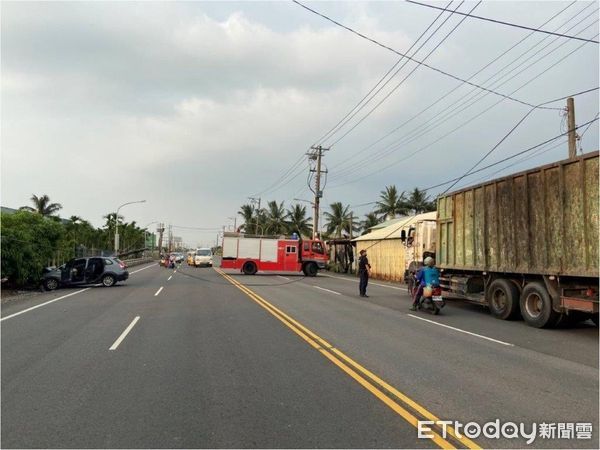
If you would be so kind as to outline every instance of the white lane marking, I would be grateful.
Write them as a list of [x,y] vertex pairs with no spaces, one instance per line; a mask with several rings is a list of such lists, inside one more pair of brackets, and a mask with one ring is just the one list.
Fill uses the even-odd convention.
[[392,289],[399,290],[406,290],[406,288],[402,288],[393,286],[376,283],[373,283],[369,281],[369,284],[378,286]]
[[154,296],[158,296],[159,294],[163,289],[163,287],[161,286],[154,295]]
[[284,276],[278,275],[278,277],[282,278],[289,281],[291,279],[289,278]]
[[117,349],[120,344],[135,325],[140,318],[140,316],[136,316],[133,320],[129,325],[117,339],[109,349],[110,351]]
[[318,289],[332,293],[337,295],[341,295],[341,293],[331,290],[317,286],[312,285],[314,286],[313,287]]
[[[88,287],[78,291],[70,293],[66,295],[60,297],[40,304],[26,309],[0,319],[0,322],[20,315],[33,310],[52,303],[63,299],[80,293],[92,289]],[[130,275],[155,266],[152,264],[132,272],[130,272]],[[101,284],[95,284],[95,287],[103,285]]]
[[150,265],[134,271],[129,273],[131,274],[130,275],[141,271],[144,270],[145,270],[151,267],[154,267],[155,264],[152,264]]
[[447,325],[431,320],[416,316],[411,314],[407,314],[408,316],[424,321],[443,327],[474,336],[477,337],[494,342],[507,346],[514,346],[514,344],[509,343],[478,334]]
[[3,321],[20,315],[30,311],[49,304],[63,299],[83,292],[88,290],[92,288],[86,288],[81,290],[80,290],[60,297],[40,304],[26,309],[5,317],[1,318],[0,321]]
[[339,279],[352,282],[358,282],[359,280],[352,279],[344,277],[329,275],[323,274],[319,274],[319,276],[321,276],[326,277]]
[[170,281],[172,279],[172,275],[170,276],[169,277],[167,281]]
[[[392,289],[397,290],[406,290],[406,288],[392,286],[383,284],[375,283],[371,281],[369,281],[369,285],[374,285],[378,286]],[[329,275],[321,274],[320,276],[339,279],[347,281],[354,282],[358,283],[360,281],[358,279],[354,279],[343,277]]]

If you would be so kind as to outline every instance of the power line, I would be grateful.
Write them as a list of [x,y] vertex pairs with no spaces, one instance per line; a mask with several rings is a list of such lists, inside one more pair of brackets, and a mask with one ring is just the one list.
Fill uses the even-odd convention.
[[[461,179],[468,175],[480,164],[506,140],[526,119],[536,108],[533,108],[523,116],[509,131],[506,135],[501,138],[499,142],[495,145],[473,165],[465,174],[460,177],[443,192],[442,195],[449,191],[452,187],[456,185]],[[573,97],[571,95],[546,102],[544,104],[552,103],[557,101],[564,100],[569,97]],[[572,95],[574,96],[598,90],[598,87],[591,89]]]
[[[519,156],[556,140],[568,134],[568,132],[558,135],[545,141],[511,155],[498,161],[473,171],[468,174],[471,175],[478,173]],[[420,190],[427,191],[446,185],[462,178],[464,178],[464,175]],[[581,125],[574,128],[576,130],[599,120],[598,115],[597,117]]]
[[[332,136],[344,126],[378,94],[406,65],[409,61],[402,56],[386,73],[376,84],[346,115],[331,129],[317,141],[323,143],[324,140]],[[408,54],[413,48],[425,35],[444,13],[454,0],[451,0],[442,11],[438,15],[413,43],[407,51]],[[451,13],[442,23],[419,48],[413,54],[414,57],[426,42],[427,43],[452,16],[455,11],[451,11]],[[361,105],[365,100],[383,81],[404,59],[405,63],[393,73],[391,77],[363,104]],[[464,2],[463,0],[455,10],[459,8]]]
[[[351,128],[339,138],[332,143],[331,146],[336,144],[350,133],[368,117],[384,102],[420,67],[421,66],[417,65],[402,80],[381,100],[364,116]],[[427,60],[451,34],[463,23],[466,18],[464,18],[452,28],[444,37],[425,57],[423,61]],[[472,11],[480,5],[482,1],[480,1],[470,10]]]
[[[268,192],[279,189],[288,184],[299,176],[303,171],[297,171],[296,175],[286,181],[285,180],[294,170],[298,168],[305,155],[302,155],[289,169],[272,184],[260,192],[254,195],[263,195]],[[348,114],[321,138],[317,142],[321,141],[327,137],[342,122],[363,102],[366,97],[368,97],[387,76],[404,58],[401,58],[363,98]],[[409,52],[412,48],[433,25],[444,12],[443,10],[430,25],[413,44],[408,50]],[[376,94],[399,72],[397,71],[376,93]],[[374,96],[366,102],[357,112],[372,100]],[[448,6],[455,0],[451,0],[447,6]]]
[[[462,128],[481,116],[505,100],[501,99],[479,113],[473,116],[468,120],[432,142],[418,149],[405,157],[386,165],[385,170],[421,152]],[[515,90],[511,94],[516,92],[539,77],[587,44],[583,43],[540,73],[535,76]],[[379,172],[384,169],[379,169],[363,176],[347,182],[336,185],[332,187],[337,187],[356,182],[369,176],[374,173]],[[393,146],[388,149],[389,154],[401,147],[397,146],[394,150]],[[546,107],[541,107],[537,108],[534,104],[533,108],[540,109],[549,109]],[[458,112],[461,112],[470,106],[469,105]],[[543,104],[552,103],[550,102],[546,102]]]
[[295,3],[307,10],[327,20],[336,25],[349,31],[354,34],[379,46],[400,56],[407,58],[412,61],[429,69],[461,82],[478,88],[496,95],[530,107],[534,106],[532,104],[486,88],[477,84],[464,79],[443,70],[430,65],[398,51],[347,26],[342,24],[331,18],[312,9],[296,0],[291,0]]
[[[502,144],[526,119],[536,108],[534,107],[523,116],[511,129],[508,133],[501,138],[499,142],[495,145],[472,166],[465,174],[460,177],[443,192],[442,195],[449,191],[452,187],[456,185],[460,180],[466,176],[482,162]],[[580,95],[598,90],[600,88],[596,87],[597,88],[590,89],[571,95],[566,96],[556,99],[545,102],[540,105],[548,104],[567,99],[569,97]]]
[[[475,15],[468,13],[457,12],[457,14],[472,18],[491,22],[508,26],[519,28],[561,37],[576,40],[598,44],[600,42],[595,40],[589,39],[568,35],[552,32],[544,30],[537,28],[529,27],[512,23],[484,17]],[[404,0],[408,3],[416,4],[417,5],[434,9],[442,9],[442,8],[432,5],[422,3],[412,0]]]
[[[579,144],[579,149],[581,153],[583,153],[582,140],[583,137],[588,130],[591,126],[592,124],[590,123],[587,127],[581,134],[578,138]],[[600,114],[600,113],[597,113],[595,117],[598,118]]]
[[[490,94],[479,92],[474,96],[470,96],[475,90],[475,88],[456,101],[467,100],[457,105],[455,103],[448,106],[430,118],[423,124],[413,129],[405,136],[393,142],[386,148],[379,150],[375,160],[379,160],[399,149],[401,145],[405,145],[419,139],[423,133],[446,122],[461,112],[469,108]],[[547,68],[511,92],[511,95],[529,84],[555,66],[567,57],[575,52],[585,44],[584,43],[564,57]],[[373,155],[352,164],[336,174],[335,179],[339,178],[345,174],[351,172],[368,160],[372,163],[374,160]],[[558,49],[568,41],[565,41],[558,47],[548,52],[511,77],[496,87],[504,85],[517,76]],[[495,77],[505,69],[535,48],[542,42],[550,36],[548,36],[530,48],[504,67],[495,72],[492,76],[485,80],[486,83]],[[442,137],[443,138],[457,130],[491,109],[503,101],[505,99],[500,100],[469,120]],[[390,135],[434,105],[431,105],[387,134],[384,138]],[[512,72],[519,67],[528,62],[528,60],[526,60],[501,77],[500,80]],[[382,138],[372,144],[364,148],[361,152],[366,150],[382,140]],[[562,110],[562,108],[538,107],[542,109]],[[587,8],[587,6],[567,22],[567,23]],[[442,118],[432,124],[432,122],[442,114]],[[434,104],[446,97],[450,93],[437,100]],[[479,98],[476,97],[481,94],[484,95]],[[551,43],[543,47],[547,48]],[[441,138],[431,144],[438,142]],[[590,14],[597,14],[597,11]],[[588,28],[593,25],[589,25],[585,28]],[[583,20],[587,19],[588,15]],[[448,113],[445,112],[451,109]]]
[[[357,152],[351,157],[343,162],[342,166],[347,165],[350,160],[354,159],[396,132],[414,120],[449,96],[462,87],[464,83],[461,83],[454,88],[450,90],[416,114],[396,127],[374,142],[368,145]],[[509,48],[482,67],[476,72],[469,77],[469,81],[482,72],[522,43],[535,33],[532,32],[514,44]],[[543,26],[549,23],[577,2],[573,1],[539,26]],[[564,24],[556,28],[559,29],[567,23],[571,21],[585,10],[591,6],[591,4],[581,10]],[[453,106],[450,105],[425,122],[428,123],[433,119],[449,109]],[[500,70],[500,72],[522,56],[522,54]],[[475,88],[460,99],[463,99],[477,89]],[[498,71],[496,71],[493,76],[488,78],[485,82],[497,75]],[[539,44],[539,43],[529,49],[525,54],[530,50]],[[352,162],[352,167],[356,164]]]
[[521,163],[546,153],[554,149],[567,144],[569,140],[564,140],[544,149],[543,146],[536,151],[529,155],[503,167],[476,180],[469,182],[470,185],[475,185],[482,181],[488,180],[495,175],[507,169],[515,166]]
[[[579,137],[580,137],[580,140],[586,132],[587,132],[591,125],[591,123],[590,123],[587,128],[583,131]],[[598,118],[600,113],[597,113],[595,117],[596,118]]]
[[258,196],[270,191],[274,187],[281,183],[291,172],[301,164],[302,160],[304,160],[304,154],[300,156],[300,158],[296,160],[288,170],[283,174],[272,184],[268,187],[261,191],[255,194],[254,196]]

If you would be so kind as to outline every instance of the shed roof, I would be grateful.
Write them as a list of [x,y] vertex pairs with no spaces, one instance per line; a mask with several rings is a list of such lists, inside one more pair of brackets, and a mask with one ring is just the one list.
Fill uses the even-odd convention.
[[364,241],[390,239],[399,239],[401,235],[401,231],[421,221],[436,220],[437,212],[433,210],[433,212],[424,213],[412,216],[404,217],[398,220],[395,220],[393,224],[386,226],[385,228],[375,229],[368,233],[352,240],[355,241]]
[[407,219],[408,216],[403,216],[401,217],[388,220],[387,220],[374,226],[370,228],[369,229],[373,231],[374,230],[385,228],[385,227],[399,223]]

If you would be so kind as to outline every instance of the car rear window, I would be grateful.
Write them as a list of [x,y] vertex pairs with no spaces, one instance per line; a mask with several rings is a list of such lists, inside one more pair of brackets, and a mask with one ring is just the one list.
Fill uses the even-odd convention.
[[106,265],[110,265],[114,263],[113,262],[111,259],[107,258],[104,259]]

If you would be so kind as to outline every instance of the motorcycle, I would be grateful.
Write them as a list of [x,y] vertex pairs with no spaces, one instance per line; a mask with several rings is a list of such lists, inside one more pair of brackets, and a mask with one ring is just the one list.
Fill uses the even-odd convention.
[[441,288],[439,286],[435,287],[427,286],[423,289],[423,293],[419,302],[416,309],[424,310],[434,315],[438,315],[441,310],[445,305],[445,301],[443,300]]

